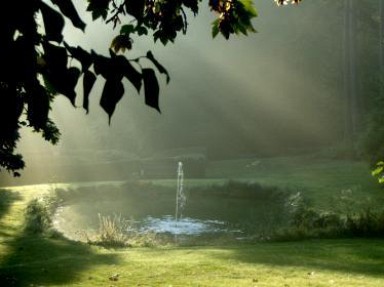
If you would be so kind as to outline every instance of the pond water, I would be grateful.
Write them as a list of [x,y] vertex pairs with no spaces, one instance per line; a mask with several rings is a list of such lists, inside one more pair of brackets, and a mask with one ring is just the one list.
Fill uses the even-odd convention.
[[186,200],[185,205],[182,210],[178,210],[179,214],[176,220],[175,211],[175,188],[143,183],[131,182],[117,187],[111,185],[93,186],[57,191],[57,195],[61,200],[61,205],[57,210],[53,219],[55,228],[71,239],[79,239],[82,233],[92,234],[97,232],[100,223],[99,216],[116,216],[130,222],[127,232],[134,228],[137,232],[153,232],[161,234],[196,236],[210,234],[234,234],[235,236],[251,234],[266,234],[286,224],[288,211],[286,202],[287,194],[276,189],[262,189],[258,186],[243,185],[239,184],[235,185],[212,186],[187,189],[185,194]]

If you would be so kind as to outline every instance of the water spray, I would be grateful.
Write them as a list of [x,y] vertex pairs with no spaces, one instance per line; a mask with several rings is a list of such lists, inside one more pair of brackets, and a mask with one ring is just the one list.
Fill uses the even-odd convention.
[[178,162],[177,175],[177,182],[176,199],[176,203],[175,220],[178,221],[182,216],[182,209],[184,208],[186,201],[186,197],[184,193],[183,186],[184,175],[182,162]]

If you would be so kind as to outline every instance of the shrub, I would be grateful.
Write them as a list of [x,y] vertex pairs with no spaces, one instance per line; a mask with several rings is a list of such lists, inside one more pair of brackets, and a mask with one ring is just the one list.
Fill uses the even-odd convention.
[[54,197],[46,196],[37,198],[30,201],[26,208],[25,215],[25,232],[32,234],[42,234],[47,235],[52,237],[61,236],[58,232],[53,229],[52,222],[52,216],[56,209],[58,204]]
[[348,236],[367,237],[384,237],[384,211],[378,212],[374,212],[368,209],[358,214],[352,215],[348,215],[346,221],[345,228],[345,232]]
[[291,217],[291,223],[289,227],[276,231],[272,237],[277,240],[296,240],[310,238],[324,238],[347,237],[384,237],[384,211],[373,211],[369,209],[351,214],[344,215],[331,212],[322,212],[315,209],[302,201],[298,199],[295,199],[297,203],[293,210]]

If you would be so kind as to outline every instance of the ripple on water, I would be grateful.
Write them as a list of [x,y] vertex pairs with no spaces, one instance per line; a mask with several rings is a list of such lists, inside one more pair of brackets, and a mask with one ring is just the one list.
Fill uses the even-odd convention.
[[228,230],[224,222],[216,220],[204,220],[189,218],[181,218],[177,220],[173,216],[168,215],[160,218],[156,218],[149,216],[144,219],[141,224],[140,231],[145,232],[150,231],[158,233],[168,233],[176,235],[198,235],[204,233],[226,232]]

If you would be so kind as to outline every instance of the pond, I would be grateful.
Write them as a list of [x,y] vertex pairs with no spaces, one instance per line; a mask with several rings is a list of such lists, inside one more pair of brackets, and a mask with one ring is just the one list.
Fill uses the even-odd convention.
[[194,237],[205,235],[230,235],[236,238],[242,238],[248,236],[266,236],[275,230],[286,225],[289,212],[289,206],[286,201],[290,193],[274,187],[263,187],[257,184],[250,184],[235,182],[230,182],[220,185],[203,185],[195,187],[184,187],[183,193],[184,199],[183,206],[177,206],[179,186],[165,186],[149,182],[139,181],[132,181],[119,185],[112,185],[108,184],[56,190],[56,194],[60,202],[53,219],[55,228],[69,238],[78,240],[84,232],[88,234],[96,233],[100,224],[100,217],[117,217],[130,223],[127,227],[127,232],[133,229],[137,232],[154,232],[158,234],[179,235]]

